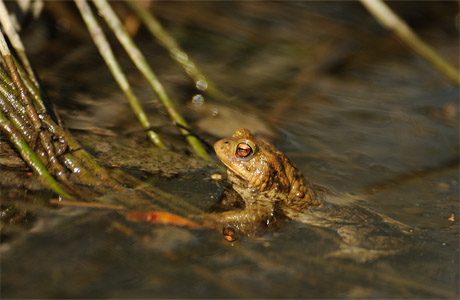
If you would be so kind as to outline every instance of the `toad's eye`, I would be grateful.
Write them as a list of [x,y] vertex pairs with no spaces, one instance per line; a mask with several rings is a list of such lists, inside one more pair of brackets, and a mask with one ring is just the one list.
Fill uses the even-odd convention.
[[239,143],[236,148],[236,155],[242,158],[246,158],[247,157],[253,153],[253,149],[248,144],[244,143]]

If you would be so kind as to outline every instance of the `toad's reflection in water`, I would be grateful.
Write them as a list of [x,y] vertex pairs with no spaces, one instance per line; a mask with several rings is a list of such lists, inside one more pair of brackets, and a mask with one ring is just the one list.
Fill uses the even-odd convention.
[[262,140],[255,139],[249,129],[237,129],[232,137],[220,140],[214,145],[217,156],[227,168],[228,179],[236,193],[226,193],[234,196],[223,200],[227,206],[236,205],[242,208],[222,212],[208,213],[204,218],[205,225],[225,230],[225,239],[231,241],[234,234],[226,228],[232,228],[245,236],[256,236],[279,219],[284,217],[315,226],[334,229],[340,237],[342,242],[340,250],[326,254],[326,256],[351,258],[360,262],[365,262],[382,256],[400,253],[407,249],[409,244],[404,238],[405,233],[411,231],[409,227],[381,214],[355,204],[338,204],[338,198],[331,202],[334,196],[328,194],[326,190],[309,182],[284,154],[275,148],[272,144]]

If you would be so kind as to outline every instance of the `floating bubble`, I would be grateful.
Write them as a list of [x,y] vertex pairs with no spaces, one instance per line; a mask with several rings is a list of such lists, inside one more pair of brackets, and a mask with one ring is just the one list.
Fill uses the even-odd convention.
[[188,61],[188,55],[184,52],[177,48],[175,48],[170,51],[172,57],[180,63],[184,63]]
[[204,91],[207,89],[208,85],[207,81],[205,79],[201,79],[196,82],[196,86],[199,90]]
[[183,65],[185,65],[185,69],[187,73],[188,74],[192,74],[192,75],[197,73],[197,71],[196,67],[194,63],[190,61],[188,61]]
[[218,109],[214,107],[214,108],[211,109],[211,114],[214,118],[215,117],[219,114],[219,110]]
[[192,102],[195,105],[202,105],[204,102],[204,97],[200,94],[198,94],[194,96],[193,95]]

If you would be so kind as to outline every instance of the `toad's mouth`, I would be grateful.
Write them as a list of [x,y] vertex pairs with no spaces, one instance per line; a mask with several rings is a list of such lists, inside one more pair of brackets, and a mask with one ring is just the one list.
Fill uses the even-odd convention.
[[240,163],[242,162],[238,160],[233,157],[223,156],[221,156],[217,155],[219,159],[225,166],[228,174],[231,174],[238,177],[241,181],[245,182],[247,181],[246,177],[244,173],[238,170],[239,169],[234,167],[236,166],[234,164]]

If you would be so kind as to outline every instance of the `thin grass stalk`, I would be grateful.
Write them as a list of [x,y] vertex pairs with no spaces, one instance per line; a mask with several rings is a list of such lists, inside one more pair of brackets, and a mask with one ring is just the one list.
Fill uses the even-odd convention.
[[436,53],[431,47],[420,39],[403,20],[396,15],[383,1],[379,0],[359,0],[377,20],[385,27],[393,32],[414,51],[431,63],[436,68],[457,85],[460,85],[460,72],[457,70]]
[[9,15],[3,0],[0,0],[0,22],[3,28],[11,43],[19,57],[29,77],[39,87],[38,82],[32,68],[29,60],[26,55],[25,48],[19,35],[17,32]]
[[[165,107],[172,120],[186,128],[189,127],[185,120],[177,110],[173,102],[171,101],[164,88],[157,78],[155,74],[148,64],[143,55],[129,36],[117,16],[108,3],[104,0],[94,0],[94,3],[100,13],[128,54],[136,66],[147,80],[153,89],[157,94],[160,100]],[[182,128],[178,128],[186,138],[189,144],[197,155],[204,159],[211,159],[196,137],[190,135],[188,131]]]
[[145,8],[140,2],[125,0],[125,2],[137,15],[145,25],[155,39],[169,52],[171,57],[183,68],[186,73],[194,82],[197,89],[201,91],[205,91],[217,99],[221,99],[224,98],[228,100],[232,100],[217,88],[215,84],[209,80],[193,61],[187,53],[183,50],[182,50],[177,42],[163,27],[155,17],[152,12]]
[[1,111],[0,113],[0,124],[2,132],[8,137],[10,141],[15,147],[18,151],[24,160],[34,172],[38,174],[41,181],[47,186],[63,198],[68,199],[74,198],[64,190],[60,186],[48,172],[46,168],[39,159],[34,152],[23,139],[20,133],[15,129],[13,125],[5,116]]
[[152,130],[152,126],[148,118],[134,93],[131,88],[128,81],[116,59],[106,38],[101,28],[97,22],[86,0],[74,0],[77,6],[100,53],[109,68],[117,83],[123,91],[140,123],[141,123],[144,128],[148,129],[147,133],[149,137],[154,143],[154,144],[163,149],[167,148],[158,135]]

